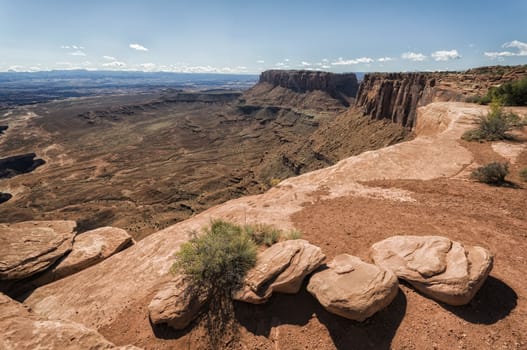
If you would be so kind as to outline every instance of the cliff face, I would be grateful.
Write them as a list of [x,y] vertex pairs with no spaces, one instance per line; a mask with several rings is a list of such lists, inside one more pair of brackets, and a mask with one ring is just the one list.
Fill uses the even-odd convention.
[[486,94],[490,88],[509,81],[520,79],[527,75],[527,66],[520,66],[506,67],[496,66],[474,69],[464,72],[407,73],[376,73],[366,74],[360,86],[357,96],[355,107],[364,115],[368,115],[377,120],[386,119],[410,128],[415,126],[417,108],[432,102],[445,101],[465,101],[469,98]]
[[336,97],[342,94],[348,97],[355,97],[358,89],[358,82],[355,73],[338,74],[326,72],[295,70],[269,70],[264,72],[260,76],[259,83],[268,83],[274,86],[280,86],[284,88],[290,89],[296,92],[302,92],[318,90],[325,91],[332,97]]
[[326,72],[293,70],[270,70],[261,73],[259,83],[245,92],[240,100],[243,104],[253,105],[278,106],[298,110],[334,115],[343,112],[353,104],[358,88],[358,83],[355,74],[338,74]]
[[413,127],[415,123],[416,112],[418,105],[431,102],[431,97],[436,83],[435,79],[424,74],[416,73],[405,74],[401,73],[390,73],[380,74],[366,74],[362,82],[357,96],[356,107],[365,115],[369,115],[376,120],[387,119],[407,127]]

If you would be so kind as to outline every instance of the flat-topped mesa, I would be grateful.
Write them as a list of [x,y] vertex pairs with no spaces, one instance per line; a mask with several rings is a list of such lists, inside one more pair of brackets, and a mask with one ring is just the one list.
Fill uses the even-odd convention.
[[333,97],[343,94],[348,97],[356,97],[359,85],[355,73],[349,73],[337,74],[328,72],[299,70],[269,70],[261,73],[258,83],[268,83],[274,86],[279,86],[290,89],[296,92],[304,92],[318,90],[325,91]]
[[416,122],[417,108],[433,102],[450,101],[465,101],[472,97],[485,95],[491,87],[498,86],[506,82],[517,80],[527,76],[527,66],[495,66],[472,69],[464,72],[436,72],[404,73],[370,73],[365,75],[358,91],[355,106],[362,114],[378,120],[387,119],[412,129]]

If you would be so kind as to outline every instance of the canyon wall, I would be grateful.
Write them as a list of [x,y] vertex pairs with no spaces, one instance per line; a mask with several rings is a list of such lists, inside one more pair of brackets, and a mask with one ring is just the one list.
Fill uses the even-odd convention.
[[325,91],[333,97],[343,94],[348,97],[355,97],[359,86],[355,73],[350,73],[338,74],[326,72],[298,70],[269,70],[264,72],[260,76],[259,83],[268,83],[274,86],[280,86],[284,88],[290,89],[296,92],[302,92],[318,90]]
[[381,120],[386,119],[412,129],[415,125],[417,108],[432,102],[445,101],[465,101],[472,97],[485,95],[491,87],[498,86],[506,82],[520,79],[527,76],[527,66],[495,66],[472,69],[464,72],[381,73],[374,73],[366,74],[360,86],[357,96],[355,106],[362,115],[369,115],[372,119]]

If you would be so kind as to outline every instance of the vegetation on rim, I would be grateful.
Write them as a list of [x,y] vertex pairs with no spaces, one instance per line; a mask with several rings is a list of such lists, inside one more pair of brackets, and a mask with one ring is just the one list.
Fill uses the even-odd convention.
[[462,136],[462,139],[468,141],[492,141],[508,139],[513,137],[507,133],[511,130],[518,127],[522,127],[526,123],[519,116],[513,113],[505,112],[500,101],[493,101],[490,106],[491,110],[487,115],[481,116],[476,129],[466,131]]
[[471,173],[471,177],[477,181],[488,184],[499,185],[505,183],[505,177],[509,174],[508,163],[492,162],[476,169]]

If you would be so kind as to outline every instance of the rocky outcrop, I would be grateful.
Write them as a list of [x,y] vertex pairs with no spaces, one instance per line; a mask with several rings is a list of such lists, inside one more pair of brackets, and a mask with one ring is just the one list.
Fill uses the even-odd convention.
[[35,159],[36,155],[35,153],[28,153],[26,154],[18,155],[0,159],[0,178],[9,178],[23,173],[27,173],[32,171],[41,165],[42,165],[46,162],[41,159]]
[[39,286],[75,273],[96,264],[121,250],[132,243],[132,237],[124,230],[119,228],[109,227],[103,227],[76,235],[74,239],[72,249],[67,256],[41,276],[30,283],[34,286]]
[[289,240],[275,244],[258,255],[256,266],[248,271],[242,288],[233,293],[233,299],[255,304],[265,303],[274,292],[293,294],[298,293],[302,284],[303,279],[321,265],[325,257],[320,248],[311,244],[304,240],[299,239],[295,240]]
[[162,285],[148,306],[149,318],[153,324],[161,324],[165,323],[178,330],[183,329],[189,325],[197,316],[202,308],[208,300],[208,295],[193,289],[191,284],[182,276],[178,275],[168,282]]
[[304,92],[318,90],[325,91],[331,96],[335,97],[342,94],[348,97],[355,97],[358,89],[358,83],[355,73],[350,73],[340,74],[316,71],[294,70],[269,70],[261,73],[258,83],[267,83],[276,86],[280,86],[284,88],[290,89],[296,92]]
[[26,278],[44,270],[50,266],[65,254],[71,250],[76,224],[74,221],[29,221],[12,224],[0,224],[0,279],[9,280]]
[[396,276],[390,271],[372,264],[365,263],[360,258],[346,254],[337,255],[328,265],[328,269],[315,273],[311,278],[307,287],[308,291],[321,303],[324,308],[330,312],[352,320],[363,321],[391,303],[398,293],[398,284]]
[[412,129],[416,122],[416,112],[418,107],[426,105],[432,102],[445,101],[464,101],[471,97],[486,94],[489,89],[500,84],[527,76],[527,66],[516,66],[514,67],[488,67],[470,70],[465,72],[403,73],[371,73],[365,75],[358,91],[355,107],[364,115],[368,115],[372,118],[378,120],[387,119]]
[[33,313],[25,306],[0,293],[0,327],[1,331],[0,342],[0,349],[6,350],[31,349],[53,350],[57,349],[88,350],[121,349],[138,350],[140,349],[133,346],[117,347],[113,344],[104,338],[101,334],[78,323],[62,320],[52,320]]
[[485,281],[492,268],[493,258],[490,252],[482,247],[474,246],[464,246],[447,238],[438,236],[394,236],[372,245],[372,257],[376,264],[384,268],[392,270],[398,277],[407,281],[418,290],[424,294],[436,300],[452,305],[464,305],[470,301]]

